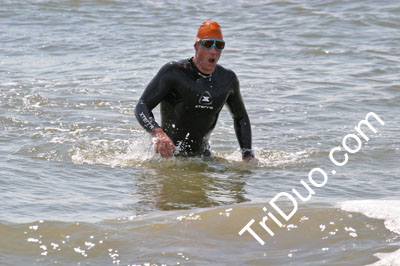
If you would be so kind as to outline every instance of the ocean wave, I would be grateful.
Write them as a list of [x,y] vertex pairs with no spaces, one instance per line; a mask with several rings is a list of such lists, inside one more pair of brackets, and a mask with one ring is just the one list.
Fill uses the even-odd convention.
[[353,200],[351,201],[346,201],[340,204],[340,209],[351,212],[357,212],[366,215],[367,217],[385,220],[385,225],[387,229],[400,235],[400,200]]
[[[305,204],[290,221],[281,227],[268,220],[267,225],[275,232],[275,237],[270,237],[257,223],[263,217],[262,205],[245,203],[227,206],[163,212],[154,212],[143,215],[129,215],[117,218],[104,220],[94,223],[76,221],[72,222],[39,220],[31,223],[15,224],[0,221],[0,232],[13,241],[13,246],[8,245],[6,240],[0,241],[0,250],[7,252],[13,249],[26,260],[40,257],[46,266],[56,259],[60,260],[79,261],[84,259],[92,263],[107,260],[119,259],[121,264],[149,262],[172,265],[178,261],[184,265],[189,262],[199,265],[221,265],[222,260],[227,265],[249,265],[249,260],[264,265],[284,265],[309,265],[323,262],[328,265],[338,264],[359,265],[373,262],[372,253],[382,259],[377,263],[371,265],[397,265],[398,251],[384,255],[376,251],[391,252],[397,247],[383,249],[388,243],[393,242],[379,223],[360,214],[349,214],[324,203]],[[264,246],[259,245],[251,235],[247,233],[241,236],[237,233],[253,218],[257,220],[252,226],[255,232],[268,243]],[[368,251],[372,256],[365,256]]]
[[[384,224],[387,229],[400,235],[400,200],[353,200],[351,201],[346,201],[340,204],[341,209],[350,212],[355,212],[360,213],[368,217],[373,218],[384,220]],[[400,266],[400,249],[396,251],[391,253],[377,253],[373,255],[380,259],[379,261],[373,264],[369,264],[369,266],[384,266],[388,265],[395,266]]]

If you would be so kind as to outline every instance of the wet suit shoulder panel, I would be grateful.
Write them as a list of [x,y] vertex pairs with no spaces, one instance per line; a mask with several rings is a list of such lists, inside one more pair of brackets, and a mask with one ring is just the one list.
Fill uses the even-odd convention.
[[136,106],[135,111],[135,115],[142,127],[144,127],[147,132],[151,133],[155,129],[160,127],[155,120],[153,114],[151,110],[155,108],[166,96],[169,92],[169,91],[173,86],[174,81],[168,73],[168,72],[172,71],[177,68],[177,64],[174,62],[170,62],[172,63],[168,63],[161,68],[157,74],[150,82],[146,88],[144,92]]

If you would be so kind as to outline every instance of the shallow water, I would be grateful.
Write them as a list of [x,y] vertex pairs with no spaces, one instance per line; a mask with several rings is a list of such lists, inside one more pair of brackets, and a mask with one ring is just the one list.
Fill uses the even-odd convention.
[[[186,3],[175,1],[2,1],[0,8],[0,227],[0,265],[322,265],[399,265],[400,203],[399,169],[400,109],[399,47],[400,4],[392,1],[277,1],[229,2],[208,1]],[[164,63],[192,56],[194,37],[198,26],[205,20],[216,20],[221,24],[227,45],[219,64],[236,71],[241,83],[241,89],[252,124],[254,149],[258,160],[248,164],[241,162],[231,117],[225,108],[210,140],[214,155],[211,159],[193,159],[177,158],[162,160],[153,152],[150,139],[134,118],[135,105],[144,88]],[[280,227],[269,218],[266,225],[276,234],[272,237],[258,224],[270,210],[281,222],[285,220],[267,203],[280,192],[292,193],[293,187],[305,197],[306,191],[301,183],[315,167],[327,172],[327,184],[313,188],[315,193],[306,203],[297,199],[298,209],[290,220]],[[370,118],[378,133],[364,129],[370,140],[363,140],[359,151],[349,155],[348,164],[339,168],[329,160],[330,149],[341,145],[345,135],[358,133],[353,128],[370,112],[374,112],[385,122],[384,126]],[[238,232],[252,219],[256,220],[252,227],[266,244],[261,246],[247,231],[240,237]],[[293,202],[282,196],[279,205],[287,215],[293,208]],[[352,149],[358,144],[353,138],[347,142]],[[313,177],[318,184],[323,182],[317,172]],[[335,159],[343,161],[343,152],[338,152]]]

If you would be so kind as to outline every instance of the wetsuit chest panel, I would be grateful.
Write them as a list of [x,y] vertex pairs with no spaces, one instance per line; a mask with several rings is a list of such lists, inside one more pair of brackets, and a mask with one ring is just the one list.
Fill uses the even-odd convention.
[[[228,88],[226,87],[217,86],[213,80],[205,79],[199,79],[194,82],[194,90],[196,93],[192,103],[189,105],[193,108],[200,114],[205,116],[208,112],[211,115],[216,113],[220,111],[226,100],[228,92]],[[200,112],[202,111],[208,111],[206,112]]]
[[206,78],[198,76],[191,68],[187,69],[181,67],[175,69],[169,73],[171,85],[171,89],[161,103],[162,129],[172,138],[175,143],[184,142],[188,150],[198,150],[205,145],[211,132],[215,126],[219,113],[223,107],[231,91],[232,78],[228,78],[224,77],[224,71],[216,71],[211,78],[207,77]]

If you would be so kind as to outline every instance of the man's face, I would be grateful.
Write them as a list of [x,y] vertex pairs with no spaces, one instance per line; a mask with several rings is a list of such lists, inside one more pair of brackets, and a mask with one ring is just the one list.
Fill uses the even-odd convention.
[[215,68],[220,57],[222,52],[222,50],[217,50],[215,46],[214,46],[210,49],[206,49],[200,45],[198,41],[194,44],[195,50],[195,59],[196,65],[199,69],[202,72],[206,74],[210,74],[214,72]]

